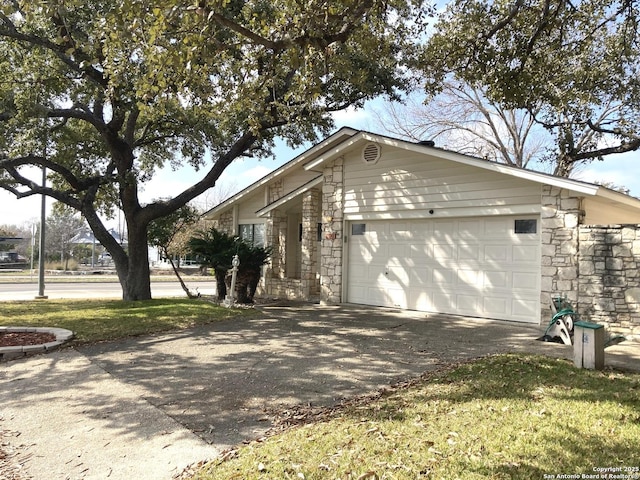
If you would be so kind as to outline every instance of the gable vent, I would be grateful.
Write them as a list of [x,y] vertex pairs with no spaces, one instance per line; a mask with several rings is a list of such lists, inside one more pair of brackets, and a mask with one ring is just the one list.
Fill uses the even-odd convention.
[[365,145],[362,151],[362,158],[365,163],[371,164],[375,164],[379,160],[381,151],[380,145],[373,143],[369,143]]

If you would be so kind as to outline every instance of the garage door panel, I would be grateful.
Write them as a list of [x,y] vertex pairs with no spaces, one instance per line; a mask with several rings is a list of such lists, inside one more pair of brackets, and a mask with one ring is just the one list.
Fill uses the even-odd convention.
[[531,245],[520,245],[518,246],[514,246],[512,250],[513,254],[513,259],[514,263],[539,263],[539,250],[537,246]]
[[461,313],[475,315],[481,314],[481,311],[478,307],[479,299],[477,295],[460,294],[456,296],[456,304],[457,310]]
[[488,219],[483,220],[483,224],[484,238],[505,238],[511,235],[511,222],[501,217],[496,218]]
[[[540,245],[539,234],[514,234],[514,216],[501,217],[454,219],[428,219],[405,221],[372,221],[367,223],[365,236],[350,237],[347,274],[347,301],[374,305],[393,306],[424,311],[470,315],[529,322],[539,322],[540,303]],[[360,264],[367,264],[367,269],[360,268]]]
[[458,253],[457,257],[459,261],[472,260],[481,260],[480,256],[481,246],[479,245],[458,245]]
[[428,290],[422,289],[411,288],[410,291],[409,303],[408,308],[419,311],[433,311],[433,303],[431,299],[432,295]]
[[455,259],[455,249],[454,245],[450,244],[443,244],[439,243],[433,245],[433,251],[434,259],[438,260],[447,259]]
[[487,316],[494,318],[503,318],[509,315],[509,311],[510,301],[503,297],[493,296],[483,296],[483,311],[487,313]]
[[474,240],[481,237],[483,232],[482,225],[481,221],[473,219],[475,220],[460,220],[458,223],[458,234],[460,238],[465,239],[470,239]]
[[510,272],[504,271],[483,271],[484,280],[483,284],[485,288],[498,288],[502,289],[509,288],[511,277]]
[[436,312],[448,313],[452,312],[453,308],[453,301],[452,294],[448,293],[443,293],[435,292],[433,295],[433,307]]
[[410,245],[409,254],[410,258],[414,260],[415,264],[430,262],[433,257],[433,244],[417,244],[413,243]]
[[433,270],[433,276],[432,274],[433,283],[441,288],[451,288],[456,285],[455,276],[455,272],[449,269],[439,268],[441,267],[435,267]]
[[410,259],[410,251],[408,251],[408,246],[403,244],[392,244],[388,246],[387,253],[388,258],[396,258],[403,259],[409,257]]
[[523,290],[527,290],[533,292],[538,291],[538,276],[532,273],[528,272],[523,272],[513,272],[512,276],[513,278],[512,284],[514,289]]
[[489,262],[505,262],[509,260],[510,249],[505,249],[504,245],[484,245],[484,255],[483,260]]
[[481,289],[482,285],[481,276],[479,271],[464,269],[457,269],[457,286],[464,288],[476,288]]

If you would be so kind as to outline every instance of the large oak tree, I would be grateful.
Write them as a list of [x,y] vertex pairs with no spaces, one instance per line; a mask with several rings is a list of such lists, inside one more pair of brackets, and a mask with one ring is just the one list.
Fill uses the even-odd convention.
[[[172,213],[214,185],[227,166],[240,157],[267,155],[277,136],[295,145],[327,132],[332,126],[330,113],[351,106],[361,106],[366,100],[383,94],[393,96],[407,84],[406,62],[413,56],[416,31],[429,13],[420,0],[202,0],[198,1],[88,0],[2,0],[0,10],[0,186],[20,198],[44,193],[82,213],[97,238],[112,255],[126,300],[147,299],[151,297],[147,251],[147,226],[153,220]],[[192,186],[165,199],[144,205],[139,198],[141,188],[161,166],[193,165],[202,175]],[[117,208],[123,211],[128,233],[127,251],[106,230],[102,219]],[[49,171],[47,186],[31,178],[33,167]],[[204,151],[210,150],[212,161],[206,164]]]
[[601,159],[606,155],[637,150],[640,146],[640,37],[638,33],[639,3],[635,0],[452,0],[435,26],[422,62],[428,93],[438,92],[447,76],[482,90],[490,101],[506,109],[527,109],[537,122],[553,134],[555,147],[552,153],[557,175],[568,175],[575,164]]

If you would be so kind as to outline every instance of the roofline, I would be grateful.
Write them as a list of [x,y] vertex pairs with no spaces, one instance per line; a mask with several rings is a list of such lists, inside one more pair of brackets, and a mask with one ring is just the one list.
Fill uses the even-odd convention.
[[[539,183],[545,184],[572,191],[585,196],[598,197],[626,205],[633,208],[640,209],[640,199],[594,184],[535,171],[491,161],[445,149],[359,130],[348,127],[344,127],[304,152],[274,171],[205,213],[203,216],[214,215],[226,209],[252,192],[257,188],[267,184],[275,178],[283,174],[293,167],[305,162],[303,169],[307,171],[314,169],[342,154],[361,141],[374,142],[423,154],[436,151],[439,158]],[[324,149],[328,150],[313,159],[314,154]],[[263,211],[266,207],[258,211]]]
[[437,151],[440,158],[496,172],[566,189],[592,196],[596,195],[601,187],[597,185],[565,178],[490,161],[445,149],[393,138],[365,131],[361,131],[326,154],[310,162],[304,166],[305,170],[311,170],[339,155],[359,142],[364,140],[420,153],[427,153],[431,151]]
[[318,151],[335,143],[341,143],[344,137],[351,137],[359,131],[348,127],[343,127],[334,133],[297,156],[274,171],[238,192],[219,204],[203,214],[201,216],[208,216],[217,214],[225,210],[258,188],[267,184],[275,178],[283,174],[290,169],[299,164],[307,160]]

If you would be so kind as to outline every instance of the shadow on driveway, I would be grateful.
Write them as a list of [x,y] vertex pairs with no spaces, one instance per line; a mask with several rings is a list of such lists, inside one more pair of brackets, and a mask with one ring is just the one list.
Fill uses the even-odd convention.
[[307,304],[290,307],[265,307],[258,318],[229,320],[175,334],[130,339],[123,342],[101,344],[78,349],[93,362],[134,389],[139,395],[211,444],[223,448],[263,434],[271,425],[264,413],[282,407],[304,404],[319,406],[333,405],[343,399],[366,393],[411,377],[438,366],[502,351],[512,351],[514,345],[541,346],[533,340],[539,335],[539,328],[507,323],[457,317],[435,316],[366,307],[322,307]]
[[[211,458],[225,448],[262,436],[272,425],[270,413],[295,405],[331,406],[346,398],[366,394],[444,365],[499,352],[522,351],[571,358],[571,347],[535,341],[541,334],[542,327],[505,322],[355,306],[324,307],[307,304],[262,307],[256,316],[227,320],[179,332],[128,339],[65,350],[0,365],[0,428],[18,432],[28,451],[27,471],[36,478],[128,479],[133,478],[170,478],[191,463]],[[637,346],[622,358],[640,363]]]

